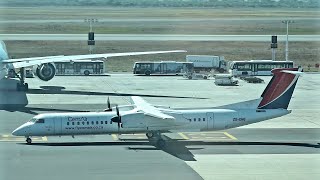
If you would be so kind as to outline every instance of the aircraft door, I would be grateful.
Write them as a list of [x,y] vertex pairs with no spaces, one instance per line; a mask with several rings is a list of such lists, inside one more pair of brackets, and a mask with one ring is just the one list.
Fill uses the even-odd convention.
[[214,127],[214,114],[212,112],[208,112],[207,114],[206,112],[207,120],[207,129],[213,129]]
[[54,134],[57,135],[62,133],[62,125],[61,118],[60,117],[56,117],[54,120]]

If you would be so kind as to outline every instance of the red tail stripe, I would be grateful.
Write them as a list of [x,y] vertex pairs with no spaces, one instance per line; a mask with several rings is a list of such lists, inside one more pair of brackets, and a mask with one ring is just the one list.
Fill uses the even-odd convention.
[[[260,103],[259,107],[262,107],[266,105],[274,100],[284,93],[284,92],[289,86],[292,82],[294,80],[295,76],[294,74],[285,73],[281,72],[283,69],[276,69],[272,70],[272,72],[274,74],[274,78],[269,87],[263,95],[263,98],[261,102]],[[292,68],[290,69],[286,69],[284,70],[297,70],[297,68]]]

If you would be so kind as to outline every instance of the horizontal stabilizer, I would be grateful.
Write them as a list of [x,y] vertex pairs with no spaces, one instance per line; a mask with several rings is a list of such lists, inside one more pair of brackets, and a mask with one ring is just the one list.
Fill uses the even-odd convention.
[[214,108],[223,109],[256,109],[260,103],[262,99],[263,98],[258,98],[260,99],[256,99],[242,102],[231,104],[221,106],[217,107]]

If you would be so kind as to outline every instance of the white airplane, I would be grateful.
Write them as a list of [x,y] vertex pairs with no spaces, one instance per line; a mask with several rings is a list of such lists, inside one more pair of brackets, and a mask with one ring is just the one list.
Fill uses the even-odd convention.
[[146,102],[140,97],[134,96],[132,97],[133,104],[119,107],[111,108],[109,100],[107,112],[59,113],[41,114],[37,115],[27,122],[16,129],[11,133],[15,136],[25,136],[27,144],[31,144],[31,136],[66,136],[85,135],[108,134],[118,133],[119,134],[146,133],[147,137],[155,142],[158,147],[164,147],[166,143],[161,133],[167,132],[188,131],[212,131],[233,128],[270,119],[288,114],[292,111],[287,109],[299,76],[303,72],[297,68],[289,69],[273,69],[274,75],[259,99],[252,100],[213,108],[177,109],[173,109],[162,106],[153,106]]
[[[6,77],[8,77],[8,73],[13,73],[19,77],[20,81],[17,85],[17,90],[28,90],[28,85],[25,81],[25,67],[33,67],[35,75],[41,80],[45,81],[49,81],[55,76],[56,72],[56,68],[53,62],[65,62],[69,61],[72,62],[73,60],[92,59],[103,58],[125,56],[139,55],[154,54],[168,53],[181,52],[187,52],[184,50],[162,51],[136,52],[116,53],[99,54],[79,55],[73,55],[67,56],[61,55],[57,56],[35,57],[30,58],[10,59],[7,52],[5,44],[3,41],[0,41],[0,80]],[[20,75],[16,74],[16,68]]]

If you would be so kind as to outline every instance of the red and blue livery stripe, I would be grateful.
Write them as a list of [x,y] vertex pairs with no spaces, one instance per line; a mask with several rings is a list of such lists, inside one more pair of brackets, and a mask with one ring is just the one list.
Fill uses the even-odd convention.
[[274,74],[273,77],[264,91],[261,96],[263,98],[258,107],[260,109],[279,109],[277,108],[287,109],[293,93],[295,87],[299,76],[299,74],[293,73],[291,72],[301,72],[301,69],[295,68],[283,68],[279,69],[273,69],[272,72]]

